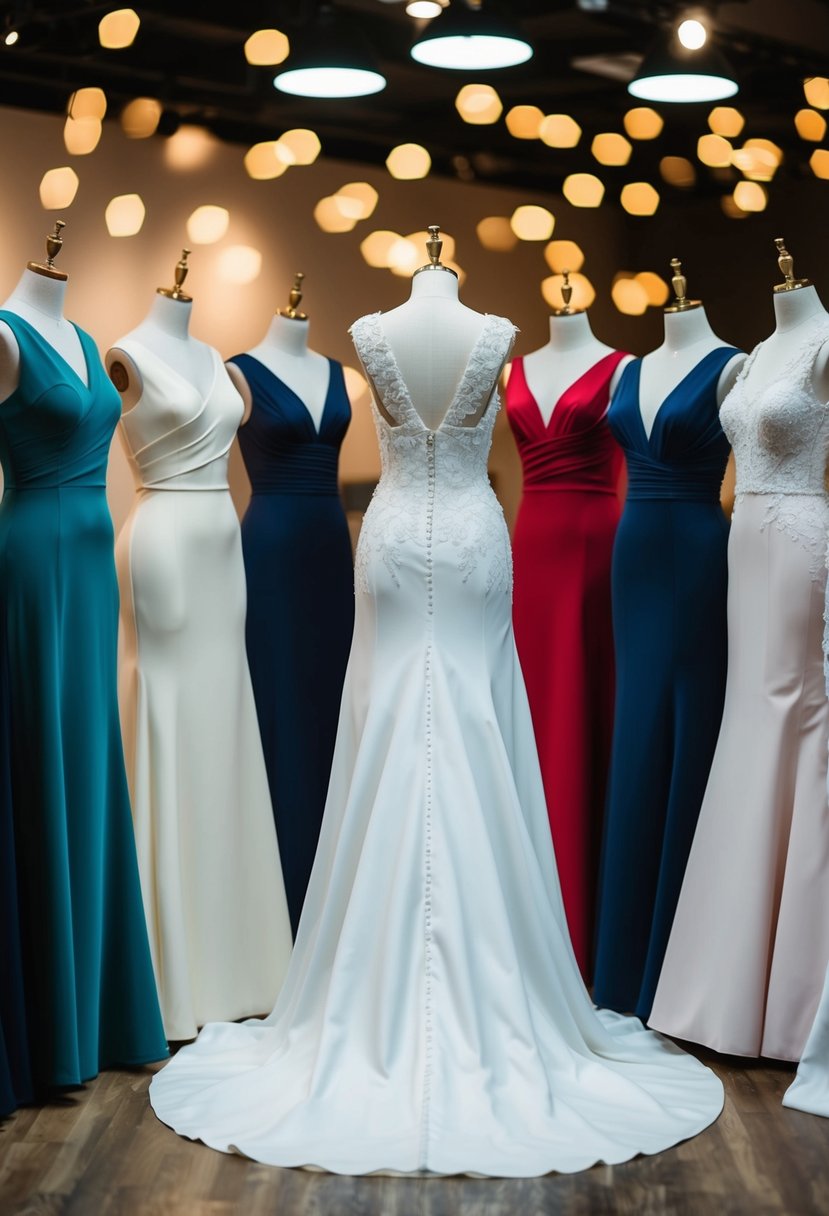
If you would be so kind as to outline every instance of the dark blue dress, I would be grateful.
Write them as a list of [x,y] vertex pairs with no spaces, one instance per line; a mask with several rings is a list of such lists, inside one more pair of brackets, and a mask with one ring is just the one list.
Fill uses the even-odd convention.
[[617,683],[613,741],[600,881],[594,999],[598,1005],[648,1018],[718,735],[724,699],[727,652],[727,544],[729,528],[718,497],[730,447],[720,425],[716,392],[723,367],[739,352],[724,346],[708,353],[664,399],[648,439],[642,420],[639,398],[641,359],[626,367],[608,413],[609,425],[625,453],[630,484],[612,558],[612,594]]
[[251,484],[252,497],[241,527],[247,582],[247,650],[270,787],[292,928],[296,932],[319,837],[335,742],[343,683],[352,639],[354,607],[352,550],[337,481],[339,451],[352,414],[340,363],[330,360],[330,377],[319,433],[301,398],[255,357],[242,353],[231,360],[243,372],[252,393],[252,414],[239,433],[240,446]]

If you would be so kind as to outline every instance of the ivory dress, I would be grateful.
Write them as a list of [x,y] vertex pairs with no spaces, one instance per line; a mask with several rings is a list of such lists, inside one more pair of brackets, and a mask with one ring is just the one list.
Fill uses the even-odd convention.
[[823,478],[829,452],[829,408],[817,399],[812,384],[814,359],[829,336],[829,324],[822,320],[804,324],[799,351],[769,381],[752,374],[756,349],[721,408],[721,422],[732,443],[736,460],[736,502],[729,545],[728,670],[722,725],[650,1020],[653,1027],[729,1054],[798,1060],[814,1018],[829,957],[829,807],[826,790],[829,713],[823,674],[823,619],[826,584],[825,554],[829,509]]
[[266,1012],[275,1001],[291,950],[291,936],[268,785],[245,650],[245,582],[239,525],[227,486],[228,453],[244,408],[215,350],[212,386],[205,396],[139,341],[129,337],[117,344],[130,356],[142,377],[142,397],[121,419],[121,432],[138,485],[135,505],[119,537],[116,556],[121,594],[121,653],[119,697],[144,901],[167,1039],[191,1039],[205,1022]]
[[487,459],[497,407],[494,387],[513,340],[513,325],[500,317],[487,317],[440,428],[427,430],[413,404],[377,314],[354,324],[353,340],[373,386],[383,472],[361,532],[356,561],[356,626],[321,837],[288,976],[274,1011],[265,1021],[209,1026],[152,1081],[150,1095],[156,1114],[180,1133],[270,1164],[319,1166],[345,1174],[391,1171],[523,1176],[625,1160],[639,1152],[656,1152],[706,1127],[720,1112],[723,1089],[713,1073],[632,1019],[594,1013],[570,945],[558,883],[532,724],[512,633],[510,546],[503,515],[487,479]]

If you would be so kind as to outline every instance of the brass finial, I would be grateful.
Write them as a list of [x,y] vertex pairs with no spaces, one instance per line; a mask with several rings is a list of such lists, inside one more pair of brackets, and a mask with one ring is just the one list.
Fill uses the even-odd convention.
[[305,276],[303,272],[296,272],[292,287],[289,293],[289,300],[288,307],[277,309],[277,315],[292,319],[303,320],[308,320],[307,313],[298,309],[303,296],[302,283]]
[[561,292],[563,304],[561,308],[554,309],[553,315],[558,316],[565,316],[574,315],[584,310],[571,307],[571,301],[573,293],[573,287],[570,281],[570,271],[566,269],[562,272],[563,276],[563,282],[561,286]]
[[813,285],[809,279],[795,279],[793,273],[793,258],[786,248],[784,238],[775,238],[774,243],[778,251],[778,266],[784,277],[784,282],[774,286],[773,291],[777,293],[786,292]]
[[450,267],[442,263],[440,259],[443,243],[440,237],[440,225],[431,225],[428,227],[429,237],[426,246],[430,259],[429,263],[417,269],[415,275],[427,270],[436,270],[445,271],[457,277],[457,273]]
[[64,221],[57,219],[55,223],[54,231],[46,236],[46,261],[42,263],[31,261],[27,264],[27,268],[39,274],[61,281],[66,281],[69,275],[59,270],[54,265],[54,260],[60,252],[63,244],[61,231],[66,225]]
[[675,301],[664,309],[665,313],[674,313],[687,311],[701,306],[701,300],[692,300],[687,297],[687,278],[682,272],[682,262],[675,257],[670,263],[672,274],[672,285],[675,295]]
[[158,288],[157,293],[169,298],[184,302],[191,302],[193,297],[183,292],[182,287],[189,271],[188,258],[191,251],[183,247],[181,257],[175,266],[174,279],[174,286],[170,288]]

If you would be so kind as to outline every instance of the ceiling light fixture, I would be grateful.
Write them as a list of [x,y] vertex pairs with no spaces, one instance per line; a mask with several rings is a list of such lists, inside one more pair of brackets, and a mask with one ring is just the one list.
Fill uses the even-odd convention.
[[492,70],[516,65],[525,62],[533,56],[533,48],[513,21],[494,12],[492,3],[473,8],[461,0],[456,0],[451,8],[437,17],[422,33],[411,48],[411,55],[417,62],[427,66],[452,70]]
[[440,15],[444,6],[439,0],[408,0],[406,7],[407,14],[416,19],[422,19],[429,20]]
[[386,79],[376,68],[369,48],[353,21],[345,22],[338,17],[330,5],[323,5],[316,20],[287,61],[285,68],[275,76],[273,82],[276,89],[289,95],[326,99],[367,96],[379,92],[386,87]]
[[629,94],[639,99],[660,102],[688,103],[713,101],[733,96],[739,89],[734,73],[722,53],[709,42],[699,49],[690,49],[682,44],[676,32],[660,33],[643,60],[636,75],[628,85]]
[[17,43],[19,39],[19,30],[12,28],[7,31],[3,39],[4,43],[7,47],[11,47]]

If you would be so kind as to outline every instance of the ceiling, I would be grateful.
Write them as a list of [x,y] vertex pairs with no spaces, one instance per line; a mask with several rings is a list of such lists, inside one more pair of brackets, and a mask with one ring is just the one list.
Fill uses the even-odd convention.
[[[314,19],[315,0],[168,3],[164,0],[134,4],[142,25],[132,48],[108,52],[97,45],[98,20],[118,4],[66,0],[23,0],[0,4],[3,19],[19,23],[20,39],[14,47],[0,46],[0,104],[62,114],[71,90],[99,84],[107,94],[110,118],[135,95],[158,97],[166,108],[158,137],[172,133],[181,121],[202,123],[220,138],[243,145],[274,138],[287,128],[306,125],[317,131],[327,156],[381,165],[393,145],[413,140],[429,148],[435,173],[543,191],[557,190],[566,174],[596,167],[589,149],[594,133],[619,130],[630,101],[622,81],[575,66],[586,57],[629,71],[659,28],[690,8],[710,10],[716,42],[736,67],[742,90],[734,102],[747,116],[746,134],[771,138],[787,152],[780,174],[809,176],[808,157],[814,145],[804,145],[794,130],[793,115],[803,104],[802,77],[829,74],[829,5],[815,0],[740,0],[716,5],[636,0],[510,0],[509,11],[536,49],[534,57],[522,67],[472,76],[418,66],[407,55],[418,24],[406,15],[403,0],[337,0],[336,9],[356,22],[371,43],[389,87],[382,93],[361,100],[314,101],[286,97],[272,88],[273,69],[249,67],[243,56],[243,42],[257,27],[276,26],[292,36]],[[547,113],[570,113],[586,133],[577,148],[564,152],[511,137],[502,121],[490,126],[468,126],[457,114],[453,102],[460,85],[473,79],[495,85],[505,105],[535,104]],[[697,136],[705,131],[708,106],[662,106],[667,128],[657,141],[636,146],[637,177],[657,173],[658,159],[667,153],[694,157]],[[700,176],[695,191],[724,190],[723,179],[734,169]],[[631,169],[602,169],[608,180],[629,178]]]

